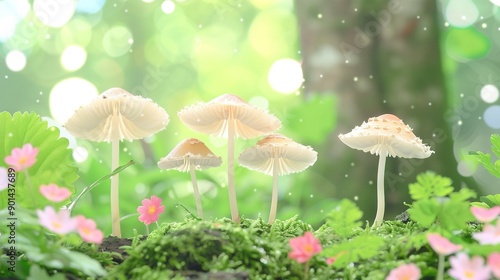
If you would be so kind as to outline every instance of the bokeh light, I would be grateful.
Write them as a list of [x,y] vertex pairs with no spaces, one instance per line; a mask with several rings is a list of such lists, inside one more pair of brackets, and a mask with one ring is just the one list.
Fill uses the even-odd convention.
[[3,1],[0,1],[0,43],[6,40],[12,36],[16,30],[16,26],[18,22],[26,16],[29,12],[31,7],[27,0],[7,0]]
[[79,107],[86,104],[99,95],[95,86],[88,81],[81,78],[68,78],[56,84],[51,91],[49,100],[51,113],[54,119],[61,124],[64,124]]
[[170,0],[167,0],[162,3],[161,8],[164,13],[169,14],[173,13],[175,9],[175,4],[174,2]]
[[484,101],[488,103],[493,103],[497,101],[499,96],[499,91],[497,87],[493,85],[489,84],[484,86],[483,86],[480,92],[480,95],[483,100]]
[[274,62],[269,71],[268,78],[269,83],[271,86],[271,88],[278,92],[286,94],[291,94],[299,89],[303,82],[303,74],[301,66],[299,62],[292,59],[281,59],[275,62]]
[[74,149],[72,155],[75,161],[78,162],[83,162],[87,159],[89,154],[87,149],[83,147],[79,146],[75,148]]
[[87,56],[86,50],[82,48],[83,47],[72,45],[74,46],[68,46],[63,52],[61,56],[61,64],[66,70],[71,71],[75,71],[81,68],[85,63]]
[[7,67],[12,71],[17,72],[23,70],[26,64],[26,57],[23,52],[22,52],[18,50],[14,50],[12,51],[11,51],[7,54],[5,59]]
[[490,127],[494,129],[499,129],[500,127],[500,122],[497,120],[500,120],[500,106],[496,105],[492,105],[485,110],[483,118],[486,124]]
[[254,96],[247,102],[250,104],[254,106],[262,109],[267,110],[269,106],[269,102],[265,97],[261,96]]
[[105,1],[106,0],[77,0],[76,3],[76,11],[79,12],[91,14],[94,14],[98,12],[103,8]]
[[472,176],[474,174],[476,167],[475,163],[473,161],[469,160],[462,160],[458,162],[457,170],[458,172],[461,176],[468,177]]
[[479,16],[479,12],[474,2],[470,0],[450,0],[446,8],[445,15],[446,20],[452,25],[458,27],[466,27],[470,26],[476,22]]
[[114,26],[105,33],[103,40],[103,45],[104,49],[108,55],[112,57],[116,57],[121,56],[125,54],[129,51],[131,46],[131,42],[133,42],[133,37],[131,31],[127,27],[123,26]]
[[75,12],[76,6],[75,1],[65,1],[43,0],[34,0],[33,5],[34,14],[40,22],[47,26],[52,27],[61,27],[67,23],[71,19]]

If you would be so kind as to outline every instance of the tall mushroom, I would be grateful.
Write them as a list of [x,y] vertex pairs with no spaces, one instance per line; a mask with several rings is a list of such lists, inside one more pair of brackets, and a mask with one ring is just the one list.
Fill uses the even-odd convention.
[[[133,95],[126,91],[120,88],[112,88],[104,92],[91,102],[77,109],[64,126],[70,133],[76,137],[98,142],[111,142],[112,148],[112,159],[111,170],[115,170],[118,166],[119,162],[119,141],[126,140],[130,141],[143,138],[151,135],[165,128],[169,121],[169,117],[165,110],[149,99]],[[112,227],[112,234],[121,238],[119,206],[119,175],[111,176],[111,205]]]
[[269,224],[273,223],[276,217],[278,196],[278,176],[299,172],[304,170],[315,163],[317,159],[317,152],[310,147],[301,145],[282,135],[278,134],[271,134],[259,141],[254,147],[250,147],[240,154],[238,160],[241,165],[252,170],[256,170],[265,174],[273,176],[273,185],[271,207],[269,219]]
[[385,208],[384,185],[384,175],[386,158],[387,156],[407,158],[416,158],[421,159],[429,157],[433,152],[430,147],[422,143],[421,139],[415,136],[411,128],[395,115],[389,114],[385,114],[378,117],[371,118],[360,126],[356,126],[351,132],[339,135],[340,140],[350,147],[359,150],[380,156],[378,165],[377,184],[377,211],[373,226],[376,227],[380,226],[383,220]]
[[157,166],[161,169],[176,169],[182,172],[190,172],[197,209],[198,216],[203,219],[203,214],[200,196],[196,180],[195,171],[196,169],[200,170],[207,169],[207,168],[220,166],[222,162],[220,157],[218,157],[212,153],[208,147],[201,141],[194,138],[190,138],[181,142],[165,157],[160,159]]
[[214,99],[207,103],[203,103],[182,109],[178,114],[182,122],[195,131],[220,137],[226,137],[228,140],[228,156],[227,160],[228,166],[228,191],[232,220],[237,223],[240,220],[238,212],[234,181],[234,139],[240,137],[244,139],[253,138],[275,131],[281,126],[281,123],[276,117],[261,109],[255,107],[246,102],[239,97],[231,94],[225,94]]

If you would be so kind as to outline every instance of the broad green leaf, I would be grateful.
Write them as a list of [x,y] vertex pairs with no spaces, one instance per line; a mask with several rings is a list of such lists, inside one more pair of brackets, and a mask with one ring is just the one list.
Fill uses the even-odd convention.
[[27,280],[65,280],[66,278],[63,274],[59,273],[52,275],[48,275],[46,271],[38,266],[39,265],[32,265],[30,269],[30,274]]
[[451,232],[457,230],[465,229],[467,227],[467,223],[475,220],[470,210],[470,204],[469,202],[458,199],[449,198],[451,199],[447,201],[443,204],[438,217],[438,222],[441,227]]
[[440,209],[440,205],[436,199],[425,199],[416,201],[408,211],[411,219],[425,227],[430,227],[435,221]]
[[451,185],[452,182],[450,178],[444,177],[428,171],[417,176],[417,182],[409,185],[409,191],[412,198],[414,200],[428,199],[434,197],[443,197],[449,194],[453,191],[453,187]]
[[494,195],[481,196],[480,198],[480,201],[486,204],[488,205],[486,206],[492,207],[496,206],[500,206],[500,194],[496,194]]
[[499,158],[500,158],[500,135],[496,134],[492,134],[490,138],[491,145],[491,149],[495,155]]
[[450,196],[449,196],[452,201],[466,201],[471,198],[475,198],[477,196],[475,192],[467,188],[462,188],[460,191],[451,193]]
[[[0,145],[0,167],[8,167],[4,160],[6,156],[10,155],[13,148],[20,148],[25,144],[31,144],[39,149],[36,163],[25,171],[16,172],[16,195],[15,199],[18,206],[33,209],[49,203],[39,192],[40,185],[53,183],[67,188],[74,193],[73,183],[78,179],[77,168],[73,164],[71,154],[71,150],[67,148],[69,143],[67,139],[59,137],[59,130],[54,127],[48,127],[47,122],[43,121],[40,116],[34,113],[23,113],[17,112],[13,115],[7,112],[2,112],[0,115],[0,139],[3,139]],[[0,191],[0,209],[5,208],[7,204],[7,191]],[[57,207],[68,203],[69,199],[54,205]],[[26,173],[30,177],[27,181]]]
[[333,265],[334,267],[339,268],[344,267],[350,263],[354,263],[359,261],[368,259],[373,257],[379,253],[380,247],[385,243],[382,237],[374,235],[363,235],[352,238],[353,239],[336,244],[326,250],[321,254],[327,257],[335,257],[336,259]]
[[353,229],[361,226],[362,224],[361,219],[363,214],[361,210],[357,207],[355,203],[347,199],[342,199],[338,204],[327,216],[327,224],[333,229],[334,233],[344,238],[350,237],[353,233]]

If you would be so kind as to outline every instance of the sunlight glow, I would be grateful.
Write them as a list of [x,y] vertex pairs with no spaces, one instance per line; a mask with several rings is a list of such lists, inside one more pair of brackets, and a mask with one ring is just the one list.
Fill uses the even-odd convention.
[[161,6],[162,11],[167,14],[171,14],[175,9],[175,4],[174,2],[170,0],[167,0],[163,2]]
[[65,48],[61,56],[61,64],[66,70],[70,71],[74,71],[80,69],[85,63],[87,56],[86,50],[82,48],[82,47],[74,45]]
[[451,0],[446,7],[445,16],[447,22],[456,27],[462,27],[462,28],[470,26],[476,22],[479,16],[479,12],[475,3],[470,0]]
[[75,161],[78,162],[83,162],[88,158],[88,154],[89,154],[86,148],[79,146],[73,150],[73,151],[72,155]]
[[499,97],[499,91],[497,87],[493,85],[489,84],[484,86],[483,86],[480,92],[480,95],[483,100],[484,101],[488,103],[493,103],[497,101]]
[[26,64],[26,57],[23,52],[22,52],[18,50],[14,50],[12,51],[11,51],[7,54],[5,59],[7,67],[12,71],[17,72],[23,70]]
[[67,120],[71,117],[75,110],[91,101],[93,99],[98,96],[98,92],[95,86],[88,81],[80,78],[68,78],[56,84],[51,91],[49,101],[51,114],[55,120],[62,124],[65,124]]
[[65,25],[73,16],[75,12],[76,5],[76,1],[65,1],[43,0],[34,0],[33,5],[34,14],[40,22],[47,26],[52,27],[61,27]]
[[303,74],[302,70],[301,65],[298,61],[291,59],[281,59],[275,62],[274,62],[269,71],[268,76],[268,80],[273,90],[285,94],[289,94],[293,93],[299,89],[303,82]]

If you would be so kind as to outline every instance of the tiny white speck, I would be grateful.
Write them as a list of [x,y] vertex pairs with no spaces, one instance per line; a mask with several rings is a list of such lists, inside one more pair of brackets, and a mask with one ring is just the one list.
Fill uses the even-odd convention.
[[43,95],[43,92],[39,92],[40,95]]
[[123,150],[125,152],[129,151],[127,150],[129,149],[125,147]]
[[349,62],[349,60],[346,60],[345,63],[348,64]]
[[200,28],[202,28],[202,25],[200,24],[197,26]]
[[457,123],[460,127],[463,123],[460,119]]
[[134,40],[131,38],[129,39],[128,40],[128,44],[133,44]]
[[287,194],[290,196],[293,194],[290,192]]
[[323,17],[321,13],[316,16],[320,19]]
[[449,25],[448,21],[447,23],[446,21],[444,24],[445,27],[448,27]]
[[355,83],[356,82],[358,81],[358,77],[354,77],[353,79]]
[[420,17],[421,16],[417,15],[417,19],[420,19]]
[[432,137],[436,137],[436,134],[434,133],[433,132]]
[[50,34],[46,34],[45,37],[45,39],[50,39],[51,37],[51,35]]
[[356,12],[359,10],[356,8],[353,10]]
[[298,54],[301,54],[301,51],[299,49]]
[[487,28],[487,24],[485,23],[484,22],[481,26],[483,27],[481,28]]
[[370,180],[368,183],[370,184],[368,185],[372,185],[373,183],[374,182]]
[[480,116],[477,118],[480,120],[483,118]]
[[36,103],[39,103],[41,101],[38,99],[37,98]]
[[464,14],[461,18],[462,20],[466,20],[466,16]]
[[99,150],[99,148],[96,148],[95,151],[98,152]]
[[116,3],[112,6],[117,7],[117,4]]
[[373,79],[373,75],[370,75],[369,78],[372,79]]
[[5,79],[8,79],[8,75],[5,75]]
[[345,178],[349,177],[348,176],[348,174],[345,174]]
[[128,9],[125,9],[125,13],[128,13]]
[[402,176],[402,173],[401,172],[397,175]]
[[414,109],[415,108],[414,105],[411,105],[411,109]]
[[313,198],[315,196],[311,194],[310,197],[311,198]]
[[320,78],[323,78],[323,76],[324,75],[320,74]]
[[383,100],[384,105],[386,103],[388,102],[385,100]]
[[351,166],[355,166],[355,163],[353,162],[350,163]]
[[[354,199],[356,201],[360,200],[359,199],[359,197],[358,196],[354,196],[353,200]],[[371,181],[370,180],[370,182],[371,182]]]
[[11,137],[14,135],[12,133],[8,133],[8,136]]
[[428,105],[431,106],[432,106],[432,102],[429,102]]
[[464,94],[462,93],[460,93],[460,97],[463,98],[464,96]]
[[233,49],[233,51],[235,54],[238,50],[239,49]]
[[254,190],[252,191],[256,192],[258,190],[254,188]]
[[100,160],[99,159],[99,163],[102,163],[104,161]]
[[422,29],[425,31],[428,29],[425,27]]
[[240,18],[240,22],[243,22],[245,20],[242,18]]
[[345,23],[345,20],[340,21],[343,23]]

